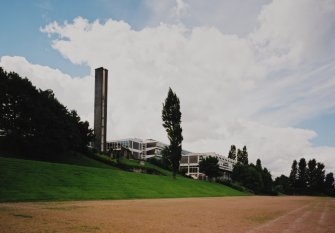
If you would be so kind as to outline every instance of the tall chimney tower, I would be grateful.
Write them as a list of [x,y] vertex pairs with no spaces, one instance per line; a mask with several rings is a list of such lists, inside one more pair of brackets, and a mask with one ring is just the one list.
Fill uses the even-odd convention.
[[94,114],[94,131],[95,137],[94,148],[101,152],[106,152],[106,140],[107,118],[107,105],[108,83],[108,70],[102,67],[95,69],[95,91]]

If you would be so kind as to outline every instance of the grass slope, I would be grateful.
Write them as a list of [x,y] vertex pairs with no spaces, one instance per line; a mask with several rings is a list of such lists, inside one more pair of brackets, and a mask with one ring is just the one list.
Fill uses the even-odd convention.
[[101,199],[119,199],[142,198],[160,198],[183,197],[225,196],[246,195],[246,194],[225,186],[201,181],[197,181],[181,177],[174,180],[169,176],[160,176],[127,172],[115,169],[107,168],[100,168],[74,165],[53,163],[0,157],[0,201],[23,201],[46,200],[78,200]]
[[41,161],[55,163],[60,163],[76,165],[93,167],[102,168],[111,168],[111,166],[105,163],[98,161],[83,154],[82,154],[75,152],[66,152],[65,154],[61,154],[56,157],[40,156],[38,156],[35,158],[28,155],[25,155],[21,153],[15,153],[6,151],[2,151],[0,148],[0,157],[5,157],[10,158],[30,160]]

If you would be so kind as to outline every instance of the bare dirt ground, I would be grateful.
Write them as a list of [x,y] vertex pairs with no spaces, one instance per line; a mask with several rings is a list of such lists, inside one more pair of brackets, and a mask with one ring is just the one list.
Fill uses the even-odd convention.
[[285,233],[296,232],[335,232],[335,199],[329,198],[301,197],[267,197],[254,196],[250,197],[195,198],[173,199],[130,200],[112,201],[81,201],[59,202],[11,203],[0,203],[0,233],[15,232],[42,232],[46,233],[57,232],[132,232],[136,233],[153,232],[184,232],[199,232],[203,233],[208,232],[245,232],[249,233],[266,232],[281,232]]

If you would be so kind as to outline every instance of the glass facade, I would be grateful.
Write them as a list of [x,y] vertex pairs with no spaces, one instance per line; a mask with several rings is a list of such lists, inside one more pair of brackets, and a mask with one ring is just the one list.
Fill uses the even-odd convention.
[[118,140],[107,142],[107,146],[108,150],[115,149],[121,149],[121,147],[124,147],[130,150],[131,153],[135,159],[145,159],[153,157],[161,157],[161,153],[162,149],[167,145],[160,142],[150,139],[143,140],[135,138],[129,138],[131,139]]
[[181,171],[190,176],[191,176],[196,179],[205,178],[204,174],[200,173],[199,168],[199,162],[203,160],[205,158],[210,156],[215,157],[218,159],[219,168],[223,173],[223,178],[228,179],[230,179],[230,173],[232,172],[233,166],[236,162],[236,161],[227,158],[227,157],[217,154],[213,152],[214,153],[190,153],[186,155],[183,155],[180,161],[180,171]]

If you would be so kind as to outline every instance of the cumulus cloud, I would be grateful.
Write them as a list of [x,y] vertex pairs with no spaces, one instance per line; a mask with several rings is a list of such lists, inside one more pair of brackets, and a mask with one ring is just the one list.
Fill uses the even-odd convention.
[[158,1],[152,0],[144,0],[145,4],[151,13],[148,17],[146,23],[152,26],[158,25],[162,22],[173,24],[177,23],[181,23],[189,27],[203,27],[214,26],[226,34],[246,35],[254,30],[257,25],[257,17],[261,10],[263,5],[270,2],[270,0],[223,0],[178,0],[174,1],[170,0],[162,0]]
[[[62,24],[55,22],[44,27],[42,31],[52,37],[52,46],[73,64],[86,64],[91,67],[91,73],[88,77],[74,78],[50,68],[32,64],[19,57],[2,57],[0,65],[29,77],[38,87],[54,89],[57,97],[71,108],[77,109],[81,116],[92,122],[93,102],[93,82],[94,68],[103,66],[109,69],[109,88],[108,139],[114,139],[128,137],[153,138],[163,141],[167,141],[161,122],[162,103],[166,97],[169,86],[177,93],[181,101],[184,141],[184,148],[193,151],[215,151],[227,155],[231,143],[241,147],[247,144],[251,161],[261,158],[264,164],[276,175],[282,172],[287,172],[293,159],[311,156],[326,162],[327,169],[335,170],[334,147],[314,147],[310,141],[318,135],[310,130],[294,128],[294,125],[312,116],[334,109],[335,103],[327,100],[334,99],[335,80],[333,76],[335,67],[334,56],[327,48],[334,48],[335,29],[328,22],[334,22],[334,1],[320,0],[316,6],[314,1],[302,1],[276,0],[259,10],[258,27],[245,35],[235,35],[226,32],[215,25],[194,27],[183,23],[183,18],[195,8],[190,1],[176,1],[180,4],[164,6],[179,14],[177,23],[170,23],[135,30],[126,22],[109,19],[105,23],[98,20],[92,22],[80,17],[69,23]],[[154,6],[159,10],[167,2],[161,1]],[[318,24],[323,26],[315,33]]]
[[301,63],[312,63],[316,61],[325,61],[333,58],[333,54],[328,52],[334,49],[335,44],[334,31],[335,33],[334,2],[330,0],[323,0],[319,1],[309,0],[299,0],[295,1],[283,0],[274,0],[271,4],[264,6],[258,18],[260,27],[251,35],[259,49],[259,54],[265,57],[268,65],[277,66],[280,68],[289,68]]

